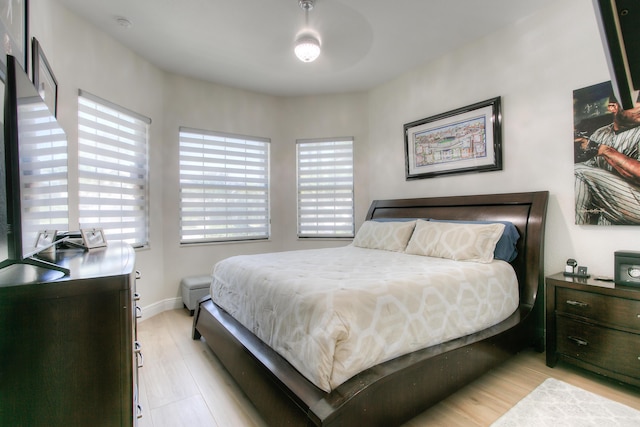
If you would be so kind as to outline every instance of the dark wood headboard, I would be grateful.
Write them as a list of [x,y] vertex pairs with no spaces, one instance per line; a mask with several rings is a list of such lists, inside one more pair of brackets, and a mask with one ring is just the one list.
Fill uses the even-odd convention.
[[460,220],[496,220],[513,222],[520,234],[520,238],[517,243],[518,257],[511,262],[518,277],[520,289],[520,299],[521,305],[532,307],[536,301],[537,293],[543,290],[544,230],[548,197],[548,191],[513,193],[412,199],[376,200],[371,204],[366,219],[393,218],[424,218]]

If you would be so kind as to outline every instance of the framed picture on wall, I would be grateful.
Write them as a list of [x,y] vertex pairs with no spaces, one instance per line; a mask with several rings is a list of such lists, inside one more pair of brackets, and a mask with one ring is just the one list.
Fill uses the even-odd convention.
[[34,37],[32,40],[32,76],[34,85],[38,91],[38,92],[53,115],[57,118],[57,90],[58,86],[57,81],[48,62],[46,57],[38,40]]
[[9,54],[14,56],[25,71],[27,70],[28,11],[28,0],[0,0],[0,37],[2,48],[0,61],[5,68],[6,66],[6,55]]
[[[640,159],[638,144],[640,140],[640,116],[637,108],[624,109],[617,98],[611,80],[574,90],[573,95],[574,136],[572,141],[574,156],[573,162],[574,180],[575,225],[611,226],[620,225],[640,225],[640,185],[635,167]],[[633,102],[640,103],[640,95]]]
[[409,123],[404,125],[406,176],[407,180],[430,178],[442,175],[502,170],[501,116],[500,109],[501,98],[497,97],[485,101]]

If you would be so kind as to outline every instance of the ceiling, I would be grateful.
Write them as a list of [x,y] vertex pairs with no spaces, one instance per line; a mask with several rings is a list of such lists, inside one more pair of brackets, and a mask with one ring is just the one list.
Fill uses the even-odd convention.
[[[274,95],[291,96],[366,90],[390,80],[406,71],[524,18],[557,0],[318,0],[309,14],[309,27],[320,35],[322,50],[320,57],[312,63],[303,63],[294,56],[293,47],[296,36],[305,29],[304,12],[294,0],[57,0],[70,10],[104,31],[120,42],[163,70],[202,80]],[[118,16],[131,21],[128,29],[118,23]]]

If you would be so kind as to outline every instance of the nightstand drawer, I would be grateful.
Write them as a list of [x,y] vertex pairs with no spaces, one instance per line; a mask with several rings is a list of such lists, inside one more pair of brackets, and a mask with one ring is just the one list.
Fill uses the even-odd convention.
[[591,321],[603,323],[631,329],[640,332],[640,301],[620,298],[565,288],[556,288],[556,312],[560,314],[569,314],[587,318]]
[[634,334],[597,326],[558,316],[557,321],[557,351],[562,354],[624,375],[640,378],[640,336]]

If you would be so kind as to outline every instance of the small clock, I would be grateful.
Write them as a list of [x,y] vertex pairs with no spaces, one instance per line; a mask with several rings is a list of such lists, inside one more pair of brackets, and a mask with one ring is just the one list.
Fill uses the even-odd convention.
[[616,251],[614,255],[615,263],[615,283],[620,285],[635,286],[640,287],[640,252],[634,251]]
[[634,279],[639,279],[640,277],[640,266],[634,266],[628,268],[627,272],[629,276],[630,277]]

